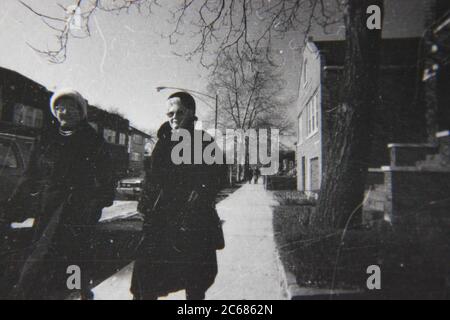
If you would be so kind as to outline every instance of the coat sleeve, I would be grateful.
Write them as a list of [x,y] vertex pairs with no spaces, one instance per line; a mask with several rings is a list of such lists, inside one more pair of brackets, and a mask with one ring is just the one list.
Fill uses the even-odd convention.
[[145,169],[145,178],[143,184],[143,188],[139,202],[138,207],[138,211],[143,214],[147,217],[151,214],[152,210],[158,205],[157,201],[162,197],[161,190],[162,192],[161,184],[161,180],[168,177],[164,177],[165,171],[162,165],[163,160],[161,155],[162,151],[161,143],[158,142],[152,154],[151,159]]
[[217,195],[222,189],[226,187],[227,179],[227,169],[226,165],[222,164],[209,165],[207,170],[208,174],[208,178],[206,179],[207,183],[201,185],[201,192],[205,195],[205,200],[214,203],[216,199]]

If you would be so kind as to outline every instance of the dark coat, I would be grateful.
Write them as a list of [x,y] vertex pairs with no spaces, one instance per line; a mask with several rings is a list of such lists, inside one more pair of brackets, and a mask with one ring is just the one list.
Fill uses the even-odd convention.
[[[144,232],[143,240],[139,248],[134,270],[131,290],[135,297],[158,296],[164,296],[172,292],[184,289],[190,289],[204,291],[211,286],[215,279],[217,272],[216,250],[224,248],[223,237],[220,220],[215,209],[215,200],[218,192],[224,184],[226,175],[225,166],[214,164],[185,164],[175,165],[170,158],[173,147],[179,142],[171,142],[171,129],[169,124],[165,123],[158,132],[158,141],[153,152],[150,168],[146,173],[143,193],[139,205],[139,211],[145,215]],[[199,195],[196,199],[191,198],[193,194]],[[203,143],[202,150],[207,146]]]
[[[116,180],[113,173],[112,161],[106,142],[89,124],[85,123],[72,135],[67,137],[60,135],[57,129],[48,130],[39,138],[33,149],[27,170],[18,188],[6,205],[7,220],[20,221],[29,217],[35,217],[33,244],[26,252],[25,263],[20,266],[15,288],[12,298],[29,298],[36,297],[43,298],[42,288],[48,289],[52,280],[61,277],[57,282],[65,284],[66,270],[69,265],[77,265],[83,268],[92,257],[88,257],[90,250],[94,227],[100,218],[102,209],[113,204]],[[57,270],[60,266],[63,270]]]

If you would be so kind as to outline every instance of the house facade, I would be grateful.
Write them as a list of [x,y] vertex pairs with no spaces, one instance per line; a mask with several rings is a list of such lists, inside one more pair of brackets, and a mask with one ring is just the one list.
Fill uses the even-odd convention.
[[6,69],[0,67],[0,132],[30,137],[36,137],[45,126],[51,125],[52,118],[48,106],[52,93],[39,84],[13,71]]
[[[340,83],[342,79],[345,53],[345,41],[316,41],[310,40],[305,47],[303,55],[298,104],[296,162],[297,160],[297,189],[308,194],[316,194],[320,189],[322,175],[327,165],[333,165],[325,162],[328,142],[332,136],[331,128],[334,120],[333,116],[339,105]],[[418,103],[416,91],[417,85],[417,63],[420,39],[416,38],[406,38],[404,39],[384,39],[382,43],[380,79],[380,90],[381,102],[373,115],[373,142],[370,160],[370,167],[379,167],[389,162],[389,153],[385,146],[394,140],[403,143],[426,140],[426,130],[423,104]]]
[[314,192],[320,189],[320,180],[323,166],[322,162],[323,156],[322,151],[322,112],[321,108],[322,104],[322,58],[319,51],[314,42],[309,41],[305,47],[303,54],[303,60],[301,78],[300,82],[299,111],[297,122],[297,164],[298,190],[308,192]]
[[129,134],[128,130],[129,126],[129,120],[118,114],[106,111],[94,106],[88,105],[88,120],[90,125],[99,133],[103,135],[104,139],[108,142],[110,151],[114,160],[114,169],[118,178],[126,177],[128,174],[130,164],[128,152]]
[[433,224],[434,231],[428,233],[438,234],[440,228],[444,229],[450,206],[448,195],[450,191],[450,107],[450,62],[448,58],[450,54],[450,1],[431,1],[433,5],[429,9],[427,25],[421,44],[421,53],[419,61],[418,85],[420,101],[425,107],[427,135],[426,141],[419,140],[415,143],[391,143],[387,147],[390,153],[390,160],[389,165],[369,170],[369,174],[375,178],[369,192],[376,194],[376,206],[369,202],[363,209],[363,219],[368,223],[376,222],[378,217],[383,217],[392,224],[396,224],[412,233],[424,228],[417,228],[416,223],[423,223],[424,219]]
[[138,177],[143,174],[144,170],[144,160],[149,157],[154,143],[152,136],[135,128],[130,126],[129,131],[129,142],[128,146],[129,160],[130,164],[129,165],[130,175]]

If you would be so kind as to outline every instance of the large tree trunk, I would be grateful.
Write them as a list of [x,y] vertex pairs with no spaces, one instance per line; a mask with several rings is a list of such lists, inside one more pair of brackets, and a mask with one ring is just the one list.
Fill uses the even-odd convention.
[[325,148],[325,163],[317,214],[313,219],[314,224],[321,227],[341,228],[346,225],[348,221],[356,222],[360,221],[362,204],[371,146],[371,114],[377,107],[379,101],[378,86],[378,79],[381,50],[381,30],[368,30],[367,25],[367,20],[369,16],[366,12],[369,5],[378,5],[383,10],[383,0],[347,0],[345,20],[346,28],[346,54],[342,87],[341,101],[334,117],[329,140]]

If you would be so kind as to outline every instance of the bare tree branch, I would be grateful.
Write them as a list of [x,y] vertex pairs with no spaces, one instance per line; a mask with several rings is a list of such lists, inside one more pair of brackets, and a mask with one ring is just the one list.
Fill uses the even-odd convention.
[[43,23],[47,25],[49,29],[56,32],[56,41],[54,49],[40,49],[32,44],[27,44],[38,53],[48,58],[51,63],[61,63],[65,61],[67,57],[68,44],[71,38],[85,38],[90,37],[90,20],[96,11],[112,12],[119,13],[123,11],[127,11],[133,7],[140,11],[145,6],[150,13],[152,6],[160,4],[155,0],[74,0],[73,5],[64,6],[60,4],[56,4],[61,10],[60,16],[52,16],[39,12],[23,1],[16,0],[31,12],[42,19]]
[[227,128],[241,129],[245,131],[252,128],[256,128],[261,123],[271,123],[273,127],[285,127],[286,120],[285,117],[287,104],[282,102],[279,98],[282,93],[283,84],[280,75],[276,73],[276,67],[271,66],[264,58],[260,56],[256,58],[247,52],[240,57],[236,52],[226,52],[222,56],[216,69],[211,71],[209,90],[218,94],[219,98],[219,117],[220,123],[226,124]]
[[[163,36],[167,38],[171,44],[177,44],[181,38],[186,38],[186,32],[190,33],[192,47],[185,52],[175,52],[180,56],[184,56],[188,61],[198,56],[202,66],[217,68],[222,55],[233,50],[239,56],[260,54],[261,50],[265,50],[265,56],[268,61],[275,64],[271,59],[270,50],[274,37],[283,37],[289,30],[298,30],[302,32],[304,41],[315,25],[321,27],[325,30],[340,21],[342,8],[342,0],[262,0],[257,2],[246,0],[184,0],[174,4],[165,4],[167,10],[171,13],[173,29]],[[57,43],[55,48],[51,50],[37,50],[38,53],[47,53],[52,62],[63,62],[67,55],[67,45],[71,38],[90,37],[89,27],[90,17],[98,11],[113,12],[127,12],[133,7],[138,9],[147,8],[150,13],[154,5],[161,6],[156,0],[76,0],[72,6],[59,6],[62,10],[62,14],[56,18],[36,11],[22,0],[18,0],[30,11],[44,20],[49,20],[59,25],[46,23],[52,30],[57,32]]]
[[[246,52],[251,55],[263,48],[266,48],[266,58],[270,61],[270,48],[274,36],[281,37],[291,30],[299,30],[303,32],[305,40],[315,25],[321,27],[325,30],[329,27],[341,21],[342,15],[337,13],[342,12],[342,3],[338,0],[293,0],[261,1],[255,6],[250,0],[230,0],[226,6],[224,0],[192,0],[173,11],[173,21],[174,29],[167,35],[172,41],[180,35],[186,24],[196,27],[193,37],[195,44],[190,51],[183,54],[189,59],[199,55],[201,64],[205,67],[217,67],[221,55],[228,51],[234,51],[240,54]],[[257,28],[250,28],[250,21],[259,24]]]

